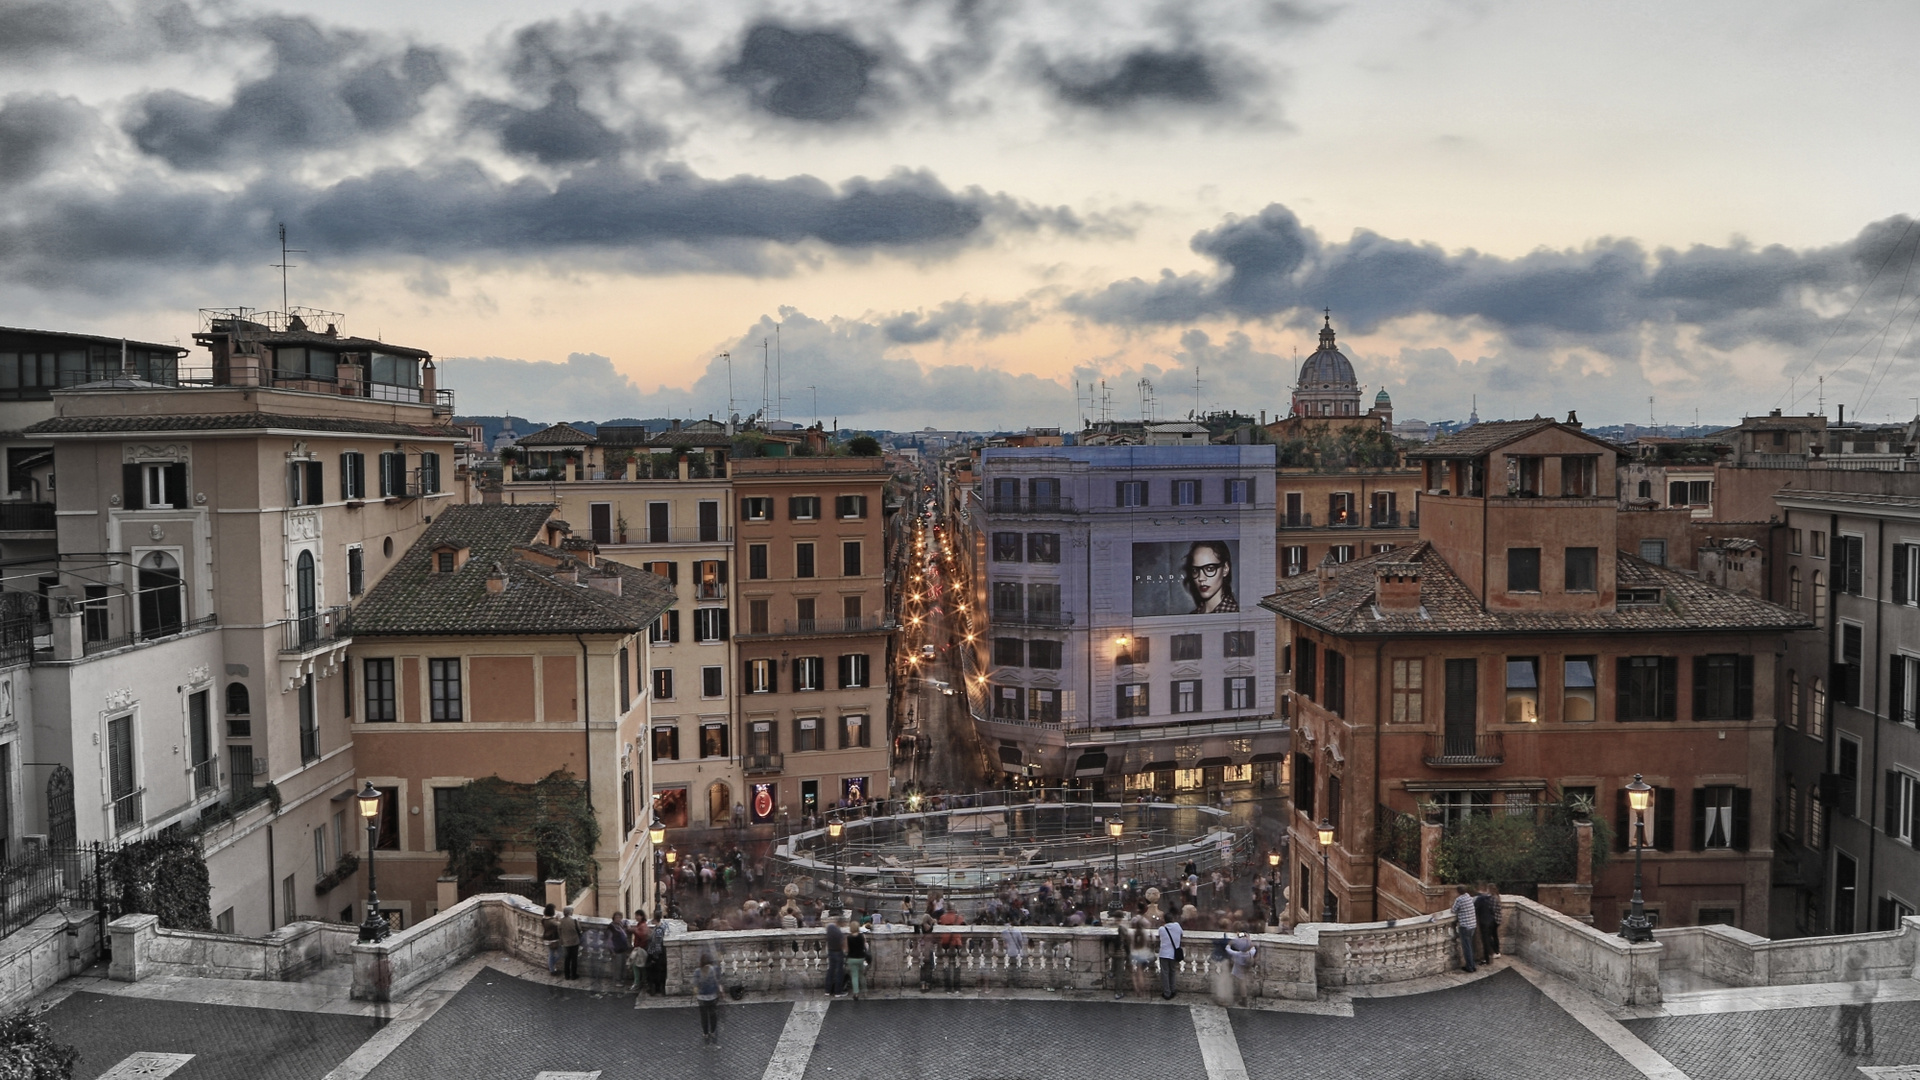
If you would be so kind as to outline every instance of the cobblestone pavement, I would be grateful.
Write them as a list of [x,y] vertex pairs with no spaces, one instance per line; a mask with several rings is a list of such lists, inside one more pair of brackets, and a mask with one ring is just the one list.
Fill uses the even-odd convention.
[[805,1075],[810,1080],[1110,1080],[1114,1077],[1152,1077],[1156,1080],[1207,1080],[1189,1009],[1086,1001],[983,1000],[935,997],[924,999],[838,1001],[829,1011]]
[[129,998],[77,991],[43,1015],[59,1039],[80,1049],[81,1059],[73,1074],[76,1080],[93,1080],[135,1052],[193,1053],[194,1058],[171,1077],[180,1080],[318,1080],[379,1029],[382,1022],[373,1018]]
[[1511,969],[1445,991],[1355,1001],[1353,1018],[1234,1010],[1231,1018],[1249,1076],[1307,1075],[1318,1080],[1394,1080],[1457,1080],[1579,1077],[1583,1080],[1640,1080],[1643,1075]]
[[[1874,1054],[1845,1055],[1839,1007],[1834,1006],[1657,1018],[1625,1021],[1626,1028],[1695,1080],[1862,1080],[1861,1066],[1912,1066],[1920,1063],[1920,1002],[1881,1002],[1870,1007]],[[1864,1048],[1863,1035],[1856,1029],[1855,1050]]]

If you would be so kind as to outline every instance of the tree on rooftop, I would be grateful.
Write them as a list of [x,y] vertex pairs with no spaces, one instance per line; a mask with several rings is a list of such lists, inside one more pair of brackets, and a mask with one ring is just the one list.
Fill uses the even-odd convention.
[[848,444],[848,449],[853,456],[870,457],[876,457],[881,455],[881,449],[877,440],[869,435],[863,435],[854,437]]

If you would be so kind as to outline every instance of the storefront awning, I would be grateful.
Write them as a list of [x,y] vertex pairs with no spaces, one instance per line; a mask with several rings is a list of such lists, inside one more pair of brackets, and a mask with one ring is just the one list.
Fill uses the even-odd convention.
[[1271,751],[1254,754],[1251,759],[1251,763],[1262,763],[1283,761],[1287,755],[1287,751]]
[[1226,756],[1212,756],[1201,759],[1196,766],[1202,768],[1225,766],[1232,764],[1231,758]]

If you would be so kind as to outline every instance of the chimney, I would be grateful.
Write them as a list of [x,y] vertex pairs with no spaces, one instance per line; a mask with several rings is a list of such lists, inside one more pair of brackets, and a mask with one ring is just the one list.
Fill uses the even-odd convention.
[[597,545],[585,537],[574,537],[570,536],[560,544],[562,549],[579,560],[589,568],[596,567]]
[[588,576],[586,583],[593,588],[610,594],[617,597],[622,594],[623,577],[618,570],[612,567],[608,567],[600,570]]
[[502,594],[507,590],[508,577],[502,564],[496,562],[486,580],[486,589],[491,594]]
[[1318,564],[1317,573],[1320,599],[1326,599],[1334,589],[1336,582],[1338,564],[1333,561],[1331,552]]
[[1375,606],[1382,612],[1417,612],[1420,608],[1420,566],[1411,562],[1389,562],[1380,564],[1376,568]]
[[569,559],[561,562],[557,567],[553,577],[558,581],[571,584],[579,584],[579,562]]
[[1566,422],[1568,426],[1575,428],[1581,428],[1581,424],[1577,417],[1577,412],[1570,409]]

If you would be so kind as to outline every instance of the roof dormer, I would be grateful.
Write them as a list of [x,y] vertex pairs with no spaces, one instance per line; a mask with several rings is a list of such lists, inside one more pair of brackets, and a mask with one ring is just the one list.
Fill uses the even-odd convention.
[[430,559],[429,572],[437,574],[451,574],[464,567],[471,553],[471,546],[463,540],[449,538],[433,545],[429,550]]

